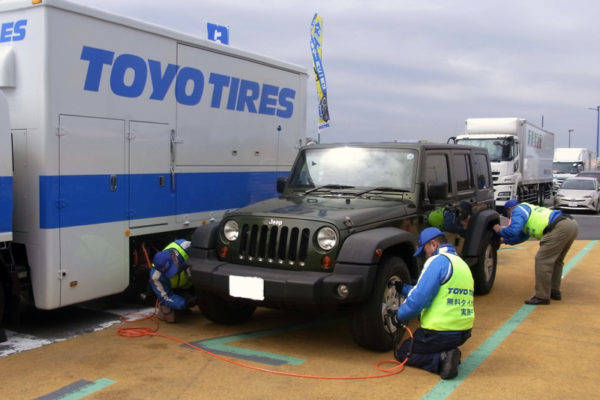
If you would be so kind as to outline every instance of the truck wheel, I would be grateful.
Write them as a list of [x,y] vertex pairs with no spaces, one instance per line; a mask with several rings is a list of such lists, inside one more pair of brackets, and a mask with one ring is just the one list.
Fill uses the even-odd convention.
[[401,257],[395,256],[391,256],[385,258],[380,264],[375,281],[372,294],[368,300],[357,308],[352,317],[351,329],[354,340],[359,345],[368,349],[382,351],[387,351],[391,349],[393,345],[393,337],[396,332],[395,326],[391,332],[386,325],[384,318],[387,309],[392,307],[397,309],[404,300],[400,293],[397,293],[394,286],[388,287],[388,283],[396,281],[400,281],[404,283],[408,283],[410,279],[410,275],[407,266]]
[[245,322],[251,318],[257,306],[252,303],[241,300],[228,300],[209,292],[201,291],[198,297],[198,304],[204,316],[215,323],[230,325],[239,324]]
[[497,247],[494,245],[493,232],[489,231],[483,237],[479,247],[477,263],[471,268],[474,281],[474,290],[476,295],[481,295],[489,293],[493,285],[495,279],[497,264]]

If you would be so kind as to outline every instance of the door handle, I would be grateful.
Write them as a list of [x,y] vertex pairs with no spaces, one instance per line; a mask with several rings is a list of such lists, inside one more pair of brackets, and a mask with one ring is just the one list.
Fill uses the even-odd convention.
[[115,191],[117,190],[117,175],[110,175],[110,190],[114,192]]

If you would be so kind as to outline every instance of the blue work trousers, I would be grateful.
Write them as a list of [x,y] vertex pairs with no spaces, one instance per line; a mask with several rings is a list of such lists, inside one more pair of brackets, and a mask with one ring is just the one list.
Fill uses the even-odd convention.
[[[461,346],[471,335],[471,330],[456,332],[443,332],[418,328],[414,333],[414,338],[412,350],[412,354],[408,360],[406,365],[423,369],[433,373],[438,373],[439,371],[441,353]],[[410,339],[406,339],[395,352],[396,359],[401,362],[405,359],[410,347]]]

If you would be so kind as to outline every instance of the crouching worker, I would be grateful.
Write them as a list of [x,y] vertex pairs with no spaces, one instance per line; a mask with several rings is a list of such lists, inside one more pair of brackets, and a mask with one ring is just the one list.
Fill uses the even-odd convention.
[[188,256],[186,250],[190,243],[183,240],[178,240],[166,246],[164,250],[155,254],[153,261],[153,265],[150,272],[150,284],[159,301],[157,316],[160,319],[167,322],[175,322],[175,310],[186,310],[195,305],[196,301],[195,291],[190,278],[190,272],[189,267],[186,263]]
[[471,335],[474,319],[473,297],[474,293],[474,282],[469,267],[457,254],[453,246],[445,243],[445,237],[439,229],[431,227],[423,230],[419,236],[419,247],[415,253],[415,258],[424,254],[427,259],[415,287],[405,284],[402,288],[402,293],[407,299],[398,309],[396,315],[398,321],[406,321],[420,313],[421,327],[414,332],[413,344],[411,349],[410,340],[406,340],[394,350],[395,359],[402,361],[411,353],[406,365],[421,368],[440,375],[442,379],[451,379],[457,376],[461,353],[458,347],[464,343]]

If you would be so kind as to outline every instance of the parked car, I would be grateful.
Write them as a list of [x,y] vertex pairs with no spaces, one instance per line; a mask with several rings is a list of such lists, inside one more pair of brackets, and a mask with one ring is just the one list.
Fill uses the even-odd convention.
[[397,307],[402,300],[393,283],[397,281],[413,282],[420,274],[424,262],[413,258],[419,232],[427,226],[429,213],[437,209],[459,208],[462,202],[470,205],[468,223],[460,235],[447,232],[447,237],[470,267],[474,278],[476,295],[491,291],[495,276],[499,241],[491,228],[498,222],[487,149],[481,147],[419,143],[357,143],[353,144],[318,144],[301,148],[289,178],[280,178],[277,182],[278,197],[253,204],[226,214],[220,223],[209,224],[195,231],[189,260],[203,315],[213,321],[226,324],[239,323],[249,319],[257,306],[326,311],[341,307],[352,309],[352,334],[358,345],[375,350],[389,350],[392,345],[392,333],[384,321],[385,309]]
[[591,210],[597,213],[600,212],[599,192],[600,188],[597,179],[589,177],[575,177],[566,180],[559,189],[555,197],[555,208],[561,209],[580,210]]

